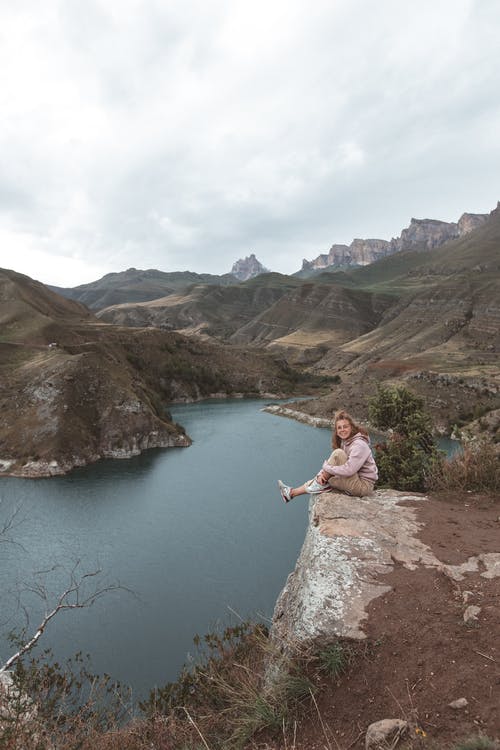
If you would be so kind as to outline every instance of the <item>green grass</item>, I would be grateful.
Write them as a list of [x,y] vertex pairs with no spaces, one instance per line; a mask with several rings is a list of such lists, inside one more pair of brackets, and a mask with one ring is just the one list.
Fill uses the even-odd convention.
[[348,655],[344,647],[338,642],[329,645],[318,653],[319,670],[332,678],[336,678],[344,672],[348,663]]

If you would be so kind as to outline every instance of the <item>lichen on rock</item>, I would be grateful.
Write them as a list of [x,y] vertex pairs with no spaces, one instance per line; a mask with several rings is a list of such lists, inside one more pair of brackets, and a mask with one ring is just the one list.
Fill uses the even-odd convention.
[[427,501],[425,496],[387,490],[378,490],[371,497],[357,498],[335,493],[323,493],[311,501],[310,518],[305,540],[295,570],[290,575],[275,607],[271,636],[283,644],[312,643],[327,642],[339,637],[365,639],[363,623],[367,616],[366,609],[372,599],[391,589],[383,580],[384,574],[390,572],[395,564],[400,564],[411,570],[420,564],[441,568],[441,563],[427,546],[416,537],[420,527],[415,509],[401,504],[405,500]]

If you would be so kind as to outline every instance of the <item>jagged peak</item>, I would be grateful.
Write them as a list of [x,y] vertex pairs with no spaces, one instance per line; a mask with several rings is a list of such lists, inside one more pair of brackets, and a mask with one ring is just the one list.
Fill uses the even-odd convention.
[[269,269],[263,266],[253,252],[250,255],[243,259],[237,260],[233,265],[231,272],[231,274],[240,280],[245,281],[263,273],[269,272]]
[[328,255],[322,254],[310,261],[304,258],[301,269],[306,270],[348,265],[367,265],[387,255],[391,255],[400,251],[418,249],[433,249],[442,245],[452,239],[463,236],[477,228],[492,215],[500,212],[500,200],[496,208],[489,214],[464,212],[457,222],[449,222],[436,219],[412,217],[408,226],[402,230],[399,237],[393,238],[389,241],[372,238],[355,238],[350,246],[333,244]]

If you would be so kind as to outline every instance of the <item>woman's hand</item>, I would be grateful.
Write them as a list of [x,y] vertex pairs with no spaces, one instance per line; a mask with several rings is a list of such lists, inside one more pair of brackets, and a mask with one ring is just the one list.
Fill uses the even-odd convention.
[[321,484],[327,484],[330,477],[330,476],[327,472],[322,469],[317,475],[317,481]]

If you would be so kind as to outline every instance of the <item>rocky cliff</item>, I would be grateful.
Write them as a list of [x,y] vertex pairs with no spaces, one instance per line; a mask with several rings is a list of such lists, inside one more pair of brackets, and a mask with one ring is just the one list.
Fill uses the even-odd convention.
[[246,258],[237,260],[233,265],[231,272],[232,275],[242,282],[255,277],[263,273],[267,273],[268,269],[263,266],[258,260],[253,253]]
[[403,506],[403,501],[427,502],[425,497],[393,491],[377,490],[371,498],[356,498],[334,493],[324,493],[311,500],[310,519],[304,543],[297,563],[277,601],[273,617],[272,636],[283,643],[295,647],[299,644],[327,643],[338,637],[365,639],[364,623],[370,601],[391,589],[384,582],[383,578],[397,563],[413,570],[419,565],[436,566],[441,565],[429,549],[417,539],[418,525],[415,509]]
[[457,222],[447,222],[430,219],[420,219],[412,218],[408,227],[403,229],[400,236],[389,241],[378,239],[354,239],[351,245],[333,245],[328,254],[322,254],[312,261],[303,260],[302,270],[316,270],[331,267],[362,266],[370,264],[388,255],[407,250],[426,250],[439,247],[451,240],[465,235],[482,225],[488,218],[490,214],[480,214],[464,213]]
[[[310,502],[310,519],[300,556],[276,604],[270,636],[278,650],[268,669],[268,683],[282,678],[297,655],[332,657],[335,672],[319,698],[311,721],[298,729],[296,747],[327,747],[322,740],[328,734],[336,740],[328,747],[365,748],[365,731],[372,722],[399,721],[406,732],[437,747],[457,746],[453,740],[479,731],[496,738],[500,730],[498,711],[497,664],[500,645],[499,619],[500,547],[498,536],[498,505],[494,499],[469,493],[449,498],[436,498],[380,489],[371,496],[363,499],[325,492]],[[314,730],[320,715],[322,731]],[[373,747],[388,747],[383,740]]]
[[293,390],[289,366],[263,353],[254,354],[200,341],[191,341],[178,334],[154,329],[122,328],[101,323],[82,305],[59,296],[39,283],[12,271],[0,270],[0,323],[3,329],[0,350],[0,473],[31,477],[61,474],[104,457],[126,458],[152,447],[186,446],[191,442],[180,426],[173,423],[165,407],[169,401],[194,400],[214,395],[272,393]]

